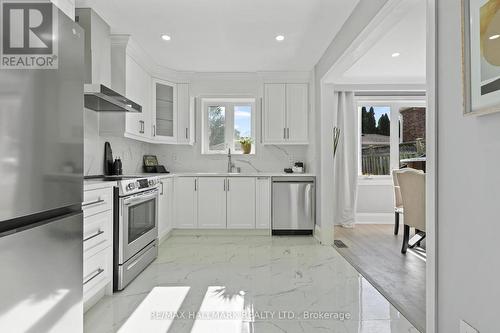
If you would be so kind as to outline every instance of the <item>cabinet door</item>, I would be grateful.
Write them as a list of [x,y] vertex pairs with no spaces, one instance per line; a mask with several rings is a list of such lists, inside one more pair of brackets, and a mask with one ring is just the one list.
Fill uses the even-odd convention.
[[126,113],[126,132],[135,136],[149,138],[151,137],[150,101],[151,97],[151,79],[148,73],[133,59],[127,55],[126,58],[126,82],[125,93],[128,98],[142,106],[142,113]]
[[164,178],[166,179],[161,179],[160,184],[159,204],[158,209],[158,234],[160,239],[169,232],[172,228],[172,211],[173,203],[172,205],[173,193],[173,178]]
[[228,229],[255,229],[255,178],[233,177],[227,179],[227,225]]
[[177,143],[184,144],[192,144],[191,133],[191,109],[189,91],[189,84],[177,84]]
[[197,193],[196,189],[197,185],[197,177],[179,177],[175,179],[174,189],[175,187],[175,217],[176,215],[175,223],[176,227],[187,229],[197,228]]
[[263,112],[264,122],[264,133],[263,137],[264,143],[280,143],[285,141],[286,107],[286,93],[285,84],[264,84],[264,104],[265,104]]
[[271,187],[270,178],[266,177],[258,177],[256,181],[256,229],[271,229]]
[[153,96],[152,102],[153,104],[152,110],[153,132],[153,137],[155,141],[167,143],[175,143],[177,132],[177,93],[176,84],[161,80],[154,79],[152,84]]
[[222,177],[200,177],[197,190],[198,190],[198,227],[206,229],[222,228],[226,228],[226,185],[225,183],[226,179]]
[[286,104],[287,116],[286,114],[287,130],[286,136],[289,143],[308,143],[308,84],[286,84]]

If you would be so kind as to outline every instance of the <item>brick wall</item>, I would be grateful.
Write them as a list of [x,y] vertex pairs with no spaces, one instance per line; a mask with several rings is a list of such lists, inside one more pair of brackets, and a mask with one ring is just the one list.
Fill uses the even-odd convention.
[[418,138],[421,138],[425,140],[425,127],[426,119],[425,108],[412,107],[412,108],[402,109],[400,112],[403,119],[402,123],[403,129],[403,142],[407,142],[414,141]]

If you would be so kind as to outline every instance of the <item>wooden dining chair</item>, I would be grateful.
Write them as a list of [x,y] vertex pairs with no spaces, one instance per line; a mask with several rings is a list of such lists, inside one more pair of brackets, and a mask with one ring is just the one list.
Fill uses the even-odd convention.
[[[406,253],[408,248],[412,248],[419,244],[425,237],[425,215],[426,211],[425,200],[425,173],[422,171],[409,168],[400,170],[396,174],[397,180],[399,185],[404,209],[404,228],[403,243],[401,253]],[[415,235],[410,241],[409,237],[410,233],[410,228],[415,228]]]

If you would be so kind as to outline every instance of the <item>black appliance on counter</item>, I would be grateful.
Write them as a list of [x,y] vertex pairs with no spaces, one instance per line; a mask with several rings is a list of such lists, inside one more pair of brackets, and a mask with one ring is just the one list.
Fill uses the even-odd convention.
[[121,175],[123,174],[122,163],[120,158],[113,159],[113,156],[111,146],[109,142],[105,142],[104,153],[104,175],[108,176],[113,175]]
[[168,173],[170,172],[166,170],[165,166],[161,165],[158,164],[158,160],[156,155],[144,155],[143,158],[143,169],[145,173]]

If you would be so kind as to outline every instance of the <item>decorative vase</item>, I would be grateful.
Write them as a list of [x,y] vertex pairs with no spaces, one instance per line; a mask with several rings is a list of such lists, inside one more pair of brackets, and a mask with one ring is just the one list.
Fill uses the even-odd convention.
[[250,154],[252,145],[253,144],[249,143],[247,144],[241,144],[242,148],[244,154]]

